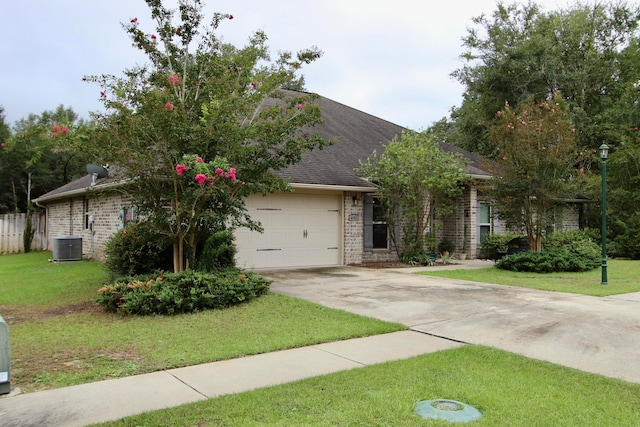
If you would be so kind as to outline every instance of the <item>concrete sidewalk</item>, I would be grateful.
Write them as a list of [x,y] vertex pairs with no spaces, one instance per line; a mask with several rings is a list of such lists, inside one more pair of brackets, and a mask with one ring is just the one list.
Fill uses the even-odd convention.
[[436,351],[458,347],[463,344],[413,331],[403,331],[382,335],[329,343],[158,372],[26,394],[10,395],[0,398],[0,425],[5,427],[48,426],[79,426],[118,419],[148,411],[161,409],[198,401],[226,394],[236,393],[379,363],[407,358]]

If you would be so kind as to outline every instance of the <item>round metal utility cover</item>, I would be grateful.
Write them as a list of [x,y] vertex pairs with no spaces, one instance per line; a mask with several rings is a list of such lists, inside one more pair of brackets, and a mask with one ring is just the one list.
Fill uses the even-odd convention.
[[452,400],[440,399],[435,400],[428,400],[419,402],[416,406],[415,411],[417,414],[427,419],[439,419],[454,422],[470,422],[479,419],[482,415],[477,409],[464,403]]

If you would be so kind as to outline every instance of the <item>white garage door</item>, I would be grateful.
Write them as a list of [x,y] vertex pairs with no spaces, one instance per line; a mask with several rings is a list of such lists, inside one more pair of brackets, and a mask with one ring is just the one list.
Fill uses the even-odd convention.
[[246,229],[236,230],[237,256],[238,266],[251,269],[289,267],[320,266],[338,265],[341,261],[340,234],[342,198],[337,195],[298,194],[272,194],[265,197],[258,195],[249,197],[246,202],[250,216],[261,223],[265,233],[252,232]]

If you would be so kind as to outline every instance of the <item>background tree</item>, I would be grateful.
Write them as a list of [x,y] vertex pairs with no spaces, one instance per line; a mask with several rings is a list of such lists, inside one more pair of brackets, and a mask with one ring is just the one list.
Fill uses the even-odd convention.
[[4,109],[1,105],[0,108],[0,143],[5,143],[6,145],[6,142],[10,135],[11,134],[9,125],[6,123],[5,112],[4,114]]
[[536,103],[532,98],[511,109],[508,104],[499,111],[490,135],[496,154],[492,169],[493,178],[491,182],[490,193],[498,204],[498,216],[506,221],[508,227],[515,227],[525,230],[531,250],[540,252],[543,231],[553,224],[553,211],[555,207],[563,205],[563,200],[575,198],[579,180],[578,176],[585,171],[576,168],[581,156],[576,151],[575,130],[567,112],[567,106],[561,95],[556,93],[553,98],[541,103]]
[[[400,138],[396,137],[384,147],[384,151],[379,155],[376,151],[360,168],[359,173],[379,185],[377,192],[389,208],[387,220],[391,239],[395,246],[399,256],[407,252],[424,252],[425,235],[436,212],[446,213],[455,208],[455,200],[462,195],[463,185],[467,179],[463,157],[458,153],[447,153],[440,148],[436,139],[425,133],[418,133],[404,130]],[[404,239],[400,242],[395,232],[397,224],[402,226]]]
[[[266,35],[259,31],[250,38],[247,46],[239,48],[223,42],[216,34],[221,24],[233,19],[232,15],[215,13],[209,25],[205,23],[200,0],[180,1],[177,11],[169,10],[158,0],[147,0],[156,30],[143,30],[137,17],[123,25],[136,46],[148,56],[150,64],[125,70],[124,77],[105,75],[85,78],[101,85],[100,94],[106,111],[96,116],[100,129],[85,149],[99,161],[118,166],[112,172],[127,181],[121,188],[143,215],[174,242],[174,271],[180,271],[188,267],[188,259],[194,257],[198,243],[214,230],[226,227],[246,226],[259,229],[246,213],[243,198],[248,195],[288,189],[288,184],[272,173],[298,161],[304,152],[329,142],[306,130],[320,121],[320,111],[310,95],[282,90],[286,85],[299,86],[302,82],[296,73],[304,65],[320,57],[321,53],[315,48],[303,50],[294,55],[284,51],[272,62],[268,52]],[[183,165],[185,156],[202,157],[200,164],[213,166],[227,165],[236,169],[236,180],[221,185],[200,185],[200,181],[183,182],[176,166]],[[193,202],[197,192],[197,209],[184,204],[184,199]],[[201,172],[205,179],[214,178],[210,170]]]
[[71,109],[60,105],[55,111],[43,111],[40,115],[32,114],[14,124],[14,133],[6,139],[0,153],[0,212],[26,212],[32,209],[30,201],[85,174],[86,159],[82,153],[72,151],[74,138],[86,135],[87,124]]
[[617,102],[616,116],[608,118],[611,123],[626,123],[626,126],[621,125],[616,129],[621,135],[608,161],[608,214],[611,219],[608,224],[611,228],[609,235],[614,240],[613,244],[609,245],[612,255],[640,259],[640,213],[637,208],[640,204],[640,129],[640,93],[636,84],[630,82],[634,77],[636,82],[640,81],[640,41],[636,40],[632,46],[625,50],[622,63],[623,78],[627,83]]
[[[561,92],[567,104],[569,116],[576,129],[575,138],[578,149],[588,155],[581,166],[588,172],[599,173],[599,161],[594,151],[605,141],[611,149],[609,164],[609,237],[615,241],[626,241],[616,249],[626,248],[620,255],[640,257],[640,247],[629,247],[640,230],[640,220],[635,213],[639,194],[637,166],[639,155],[636,129],[640,124],[637,112],[640,104],[638,85],[640,78],[640,5],[618,1],[587,4],[577,3],[564,9],[545,12],[535,2],[507,5],[500,3],[491,15],[483,15],[473,19],[473,24],[463,41],[466,51],[462,57],[466,64],[451,74],[466,87],[462,105],[452,112],[446,135],[449,142],[491,158],[495,153],[489,130],[496,112],[508,101],[513,108],[532,97],[537,102],[543,102],[555,91]],[[595,205],[589,205],[584,223],[599,228],[600,209]],[[599,185],[594,185],[585,195],[592,200],[601,200]]]
[[11,191],[9,171],[11,170],[12,164],[7,153],[9,140],[11,133],[10,128],[5,119],[4,108],[0,106],[0,213],[5,213],[15,211],[15,205],[17,204],[13,196],[16,193]]
[[640,6],[629,6],[624,2],[585,4],[578,3],[564,10],[545,12],[534,2],[524,4],[498,5],[492,15],[475,17],[467,35],[463,39],[465,65],[451,74],[466,87],[461,107],[451,113],[457,128],[455,135],[458,145],[480,154],[493,155],[488,129],[496,113],[507,101],[514,107],[532,97],[538,102],[546,100],[556,91],[562,93],[568,105],[568,111],[576,129],[576,143],[581,150],[594,150],[604,141],[620,141],[622,131],[633,126],[620,111],[628,109],[621,101],[628,88],[638,82],[637,66],[632,65],[632,58],[637,58],[640,15]]

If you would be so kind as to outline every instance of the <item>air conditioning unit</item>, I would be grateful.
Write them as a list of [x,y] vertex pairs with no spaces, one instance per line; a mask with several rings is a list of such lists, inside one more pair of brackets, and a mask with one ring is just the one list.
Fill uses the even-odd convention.
[[62,236],[53,238],[53,261],[77,261],[82,260],[82,237],[76,236]]

